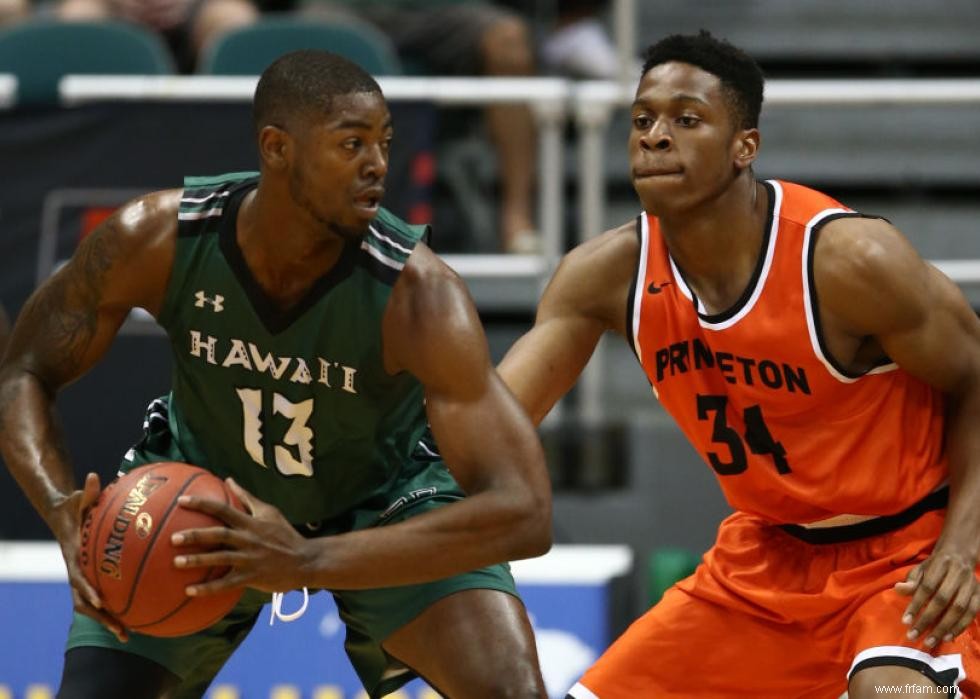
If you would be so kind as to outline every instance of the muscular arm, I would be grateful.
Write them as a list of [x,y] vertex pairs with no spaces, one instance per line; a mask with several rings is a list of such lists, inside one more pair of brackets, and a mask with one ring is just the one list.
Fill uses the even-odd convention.
[[486,340],[476,312],[462,282],[424,246],[417,247],[395,288],[383,325],[386,363],[391,371],[408,371],[418,378],[425,388],[427,414],[446,464],[468,495],[466,499],[391,526],[323,539],[319,559],[324,576],[313,583],[333,588],[390,586],[440,578],[504,561],[540,555],[550,547],[551,513],[550,487],[541,446],[530,422],[492,368]]
[[[18,317],[0,372],[0,449],[10,471],[61,544],[68,559],[74,556],[82,500],[92,499],[92,486],[87,484],[88,495],[75,490],[73,474],[53,407],[57,390],[84,374],[105,352],[130,309],[137,305],[158,312],[170,271],[178,194],[152,195],[122,208],[82,242],[72,259],[31,296]],[[68,560],[70,575],[74,573],[74,561]],[[98,482],[95,478],[94,495],[98,495]]]
[[611,330],[625,336],[627,298],[632,275],[637,265],[638,247],[634,224],[630,223],[587,242],[575,249],[564,258],[539,303],[534,327],[514,344],[497,368],[501,376],[536,425],[541,422],[559,399],[570,390],[586,365],[604,331]]
[[[905,370],[944,392],[947,397],[947,448],[950,464],[950,501],[942,533],[929,563],[933,576],[924,581],[922,597],[914,600],[913,616],[927,596],[936,593],[935,605],[915,626],[921,634],[949,603],[971,605],[970,595],[956,600],[956,587],[949,575],[945,584],[939,571],[948,571],[962,583],[975,582],[974,571],[980,550],[980,451],[980,351],[980,322],[956,286],[936,269],[922,261],[900,233],[884,221],[843,218],[828,225],[817,244],[815,272],[817,291],[829,327],[838,336],[877,341],[884,353]],[[963,629],[951,624],[939,626],[940,638],[948,629]],[[975,597],[972,618],[980,607],[980,590]]]

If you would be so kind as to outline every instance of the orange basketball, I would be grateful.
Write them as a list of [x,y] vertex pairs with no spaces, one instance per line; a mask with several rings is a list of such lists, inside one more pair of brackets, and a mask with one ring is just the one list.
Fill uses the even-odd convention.
[[177,569],[172,562],[177,553],[197,553],[208,549],[201,547],[171,545],[171,535],[181,530],[219,525],[220,521],[210,515],[181,507],[176,500],[181,495],[196,495],[224,501],[241,510],[243,506],[218,477],[202,468],[181,463],[166,462],[150,464],[134,469],[107,486],[85,518],[81,531],[80,563],[86,577],[97,590],[106,611],[132,631],[153,636],[169,637],[190,634],[210,626],[231,610],[244,592],[244,587],[198,598],[185,595],[186,585],[218,579],[227,572],[227,568]]

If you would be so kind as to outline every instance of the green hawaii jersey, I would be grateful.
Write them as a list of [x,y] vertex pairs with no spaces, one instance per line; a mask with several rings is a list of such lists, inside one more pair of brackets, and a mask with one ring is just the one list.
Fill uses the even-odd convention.
[[186,178],[180,206],[175,260],[160,320],[172,343],[174,359],[169,425],[173,440],[188,462],[203,466],[223,477],[231,475],[245,488],[279,508],[295,524],[331,519],[385,491],[411,467],[410,454],[426,427],[422,386],[408,373],[390,376],[383,367],[381,323],[393,286],[425,227],[410,226],[382,208],[362,242],[347,244],[334,268],[315,282],[305,298],[287,312],[279,311],[251,275],[236,240],[236,216],[244,196],[257,185],[257,173],[237,173],[220,176]]

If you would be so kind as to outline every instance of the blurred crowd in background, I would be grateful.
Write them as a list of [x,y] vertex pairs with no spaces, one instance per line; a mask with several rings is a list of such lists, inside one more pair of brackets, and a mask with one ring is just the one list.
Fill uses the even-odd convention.
[[[283,0],[0,0],[0,27],[36,18],[86,22],[117,19],[152,30],[166,42],[179,72],[194,73],[208,46],[222,35],[260,21],[264,17],[288,15],[316,22],[359,22],[373,26],[389,38],[408,74],[500,77],[546,75],[591,79],[616,78],[619,70],[616,51],[606,27],[609,0],[545,0],[539,4],[507,0]],[[499,105],[485,108],[485,127],[496,157],[499,174],[499,251],[531,254],[540,251],[540,237],[535,220],[535,131],[532,116],[524,105]]]

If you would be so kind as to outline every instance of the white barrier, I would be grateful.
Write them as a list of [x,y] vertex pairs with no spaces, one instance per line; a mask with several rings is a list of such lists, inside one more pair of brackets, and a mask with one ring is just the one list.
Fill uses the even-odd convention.
[[17,78],[10,74],[0,73],[0,109],[12,107],[16,103],[17,89]]
[[[514,579],[521,583],[536,584],[555,583],[582,584],[605,584],[614,578],[627,574],[633,567],[633,551],[626,545],[554,545],[549,553],[537,558],[511,562]],[[54,542],[0,541],[0,582],[67,582],[64,562],[58,544]]]

